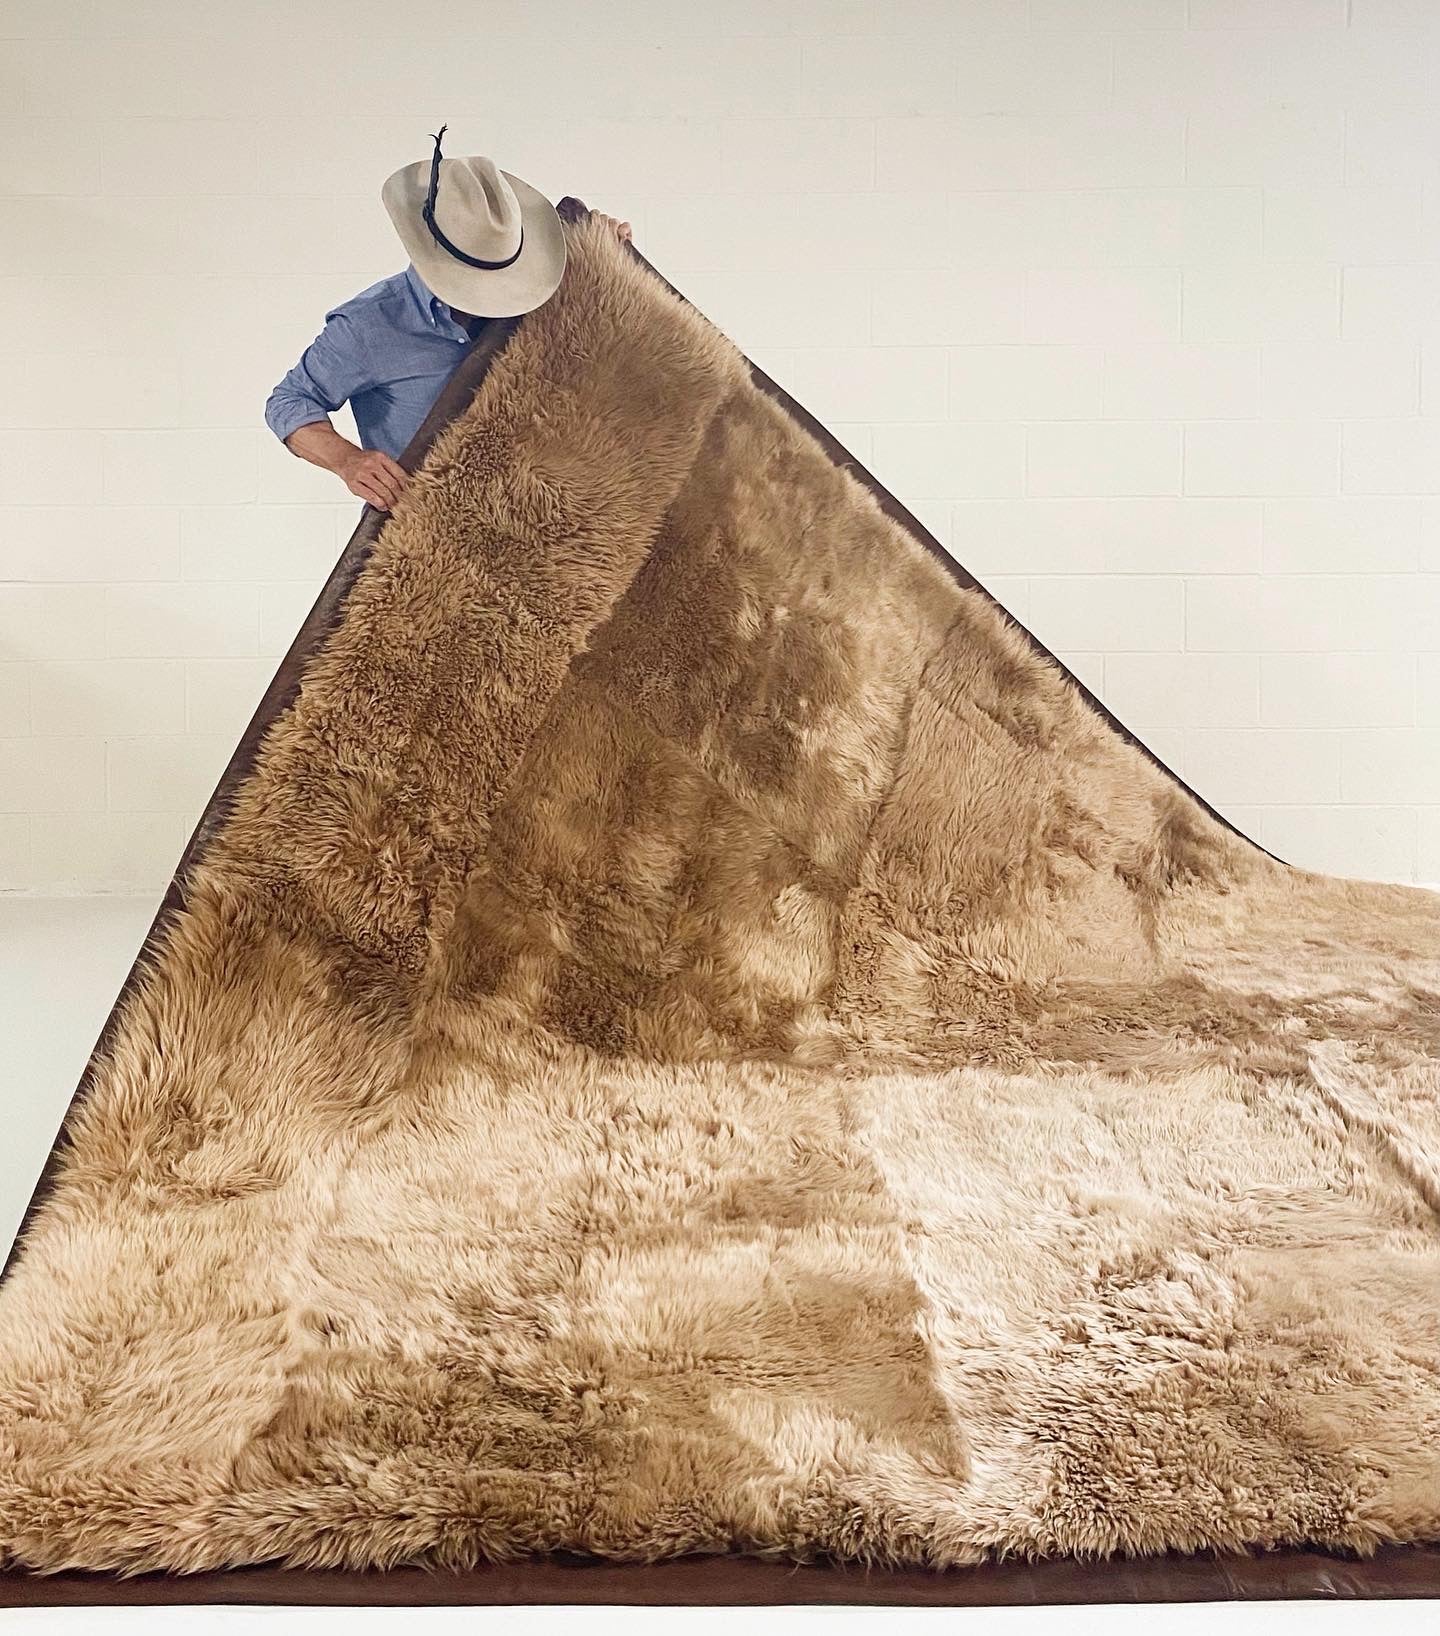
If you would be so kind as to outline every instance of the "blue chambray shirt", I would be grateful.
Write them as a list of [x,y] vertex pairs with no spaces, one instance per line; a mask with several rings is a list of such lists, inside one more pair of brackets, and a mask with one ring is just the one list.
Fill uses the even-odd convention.
[[349,400],[362,445],[398,457],[420,425],[472,338],[411,267],[377,283],[326,313],[324,328],[269,396],[265,410],[265,422],[281,441],[301,426],[322,420]]

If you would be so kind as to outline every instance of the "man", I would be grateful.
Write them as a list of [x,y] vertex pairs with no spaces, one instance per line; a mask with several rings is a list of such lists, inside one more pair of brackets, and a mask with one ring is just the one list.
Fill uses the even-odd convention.
[[[520,315],[545,303],[559,285],[566,262],[564,231],[554,208],[537,190],[484,157],[442,158],[443,125],[430,160],[404,166],[385,182],[381,197],[411,261],[405,271],[379,282],[327,313],[324,328],[271,394],[265,408],[265,421],[293,454],[336,474],[355,496],[384,511],[394,507],[409,478],[397,461],[486,318]],[[357,446],[335,430],[328,416],[349,400],[361,442]],[[630,224],[602,216],[624,242],[631,238]]]

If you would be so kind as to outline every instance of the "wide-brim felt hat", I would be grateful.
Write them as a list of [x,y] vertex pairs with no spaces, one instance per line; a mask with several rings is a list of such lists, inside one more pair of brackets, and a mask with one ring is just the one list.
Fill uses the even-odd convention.
[[386,180],[381,198],[418,275],[435,296],[455,309],[482,317],[511,317],[528,312],[544,303],[559,285],[567,263],[564,230],[554,207],[540,191],[483,156],[453,158],[440,156],[441,128],[431,159],[403,166]]

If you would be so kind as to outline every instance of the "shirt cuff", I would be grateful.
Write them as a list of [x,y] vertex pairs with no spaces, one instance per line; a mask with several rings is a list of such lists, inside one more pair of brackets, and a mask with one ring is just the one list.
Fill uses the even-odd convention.
[[283,442],[295,431],[305,425],[329,420],[329,415],[323,407],[315,402],[302,399],[284,399],[277,402],[273,397],[266,406],[265,417],[266,423],[277,438]]

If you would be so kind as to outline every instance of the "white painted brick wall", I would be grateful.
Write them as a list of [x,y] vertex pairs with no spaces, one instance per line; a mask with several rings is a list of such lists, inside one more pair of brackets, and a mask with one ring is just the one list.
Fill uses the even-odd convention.
[[0,369],[0,889],[120,890],[163,883],[213,780],[356,517],[338,485],[277,450],[259,421],[264,398],[333,303],[400,264],[377,186],[445,118],[454,150],[487,150],[556,196],[570,191],[635,222],[642,249],[843,440],[1180,772],[1282,856],[1359,875],[1440,878],[1440,0],[719,0],[702,8],[663,0],[491,0],[469,11],[452,1],[0,0]]

